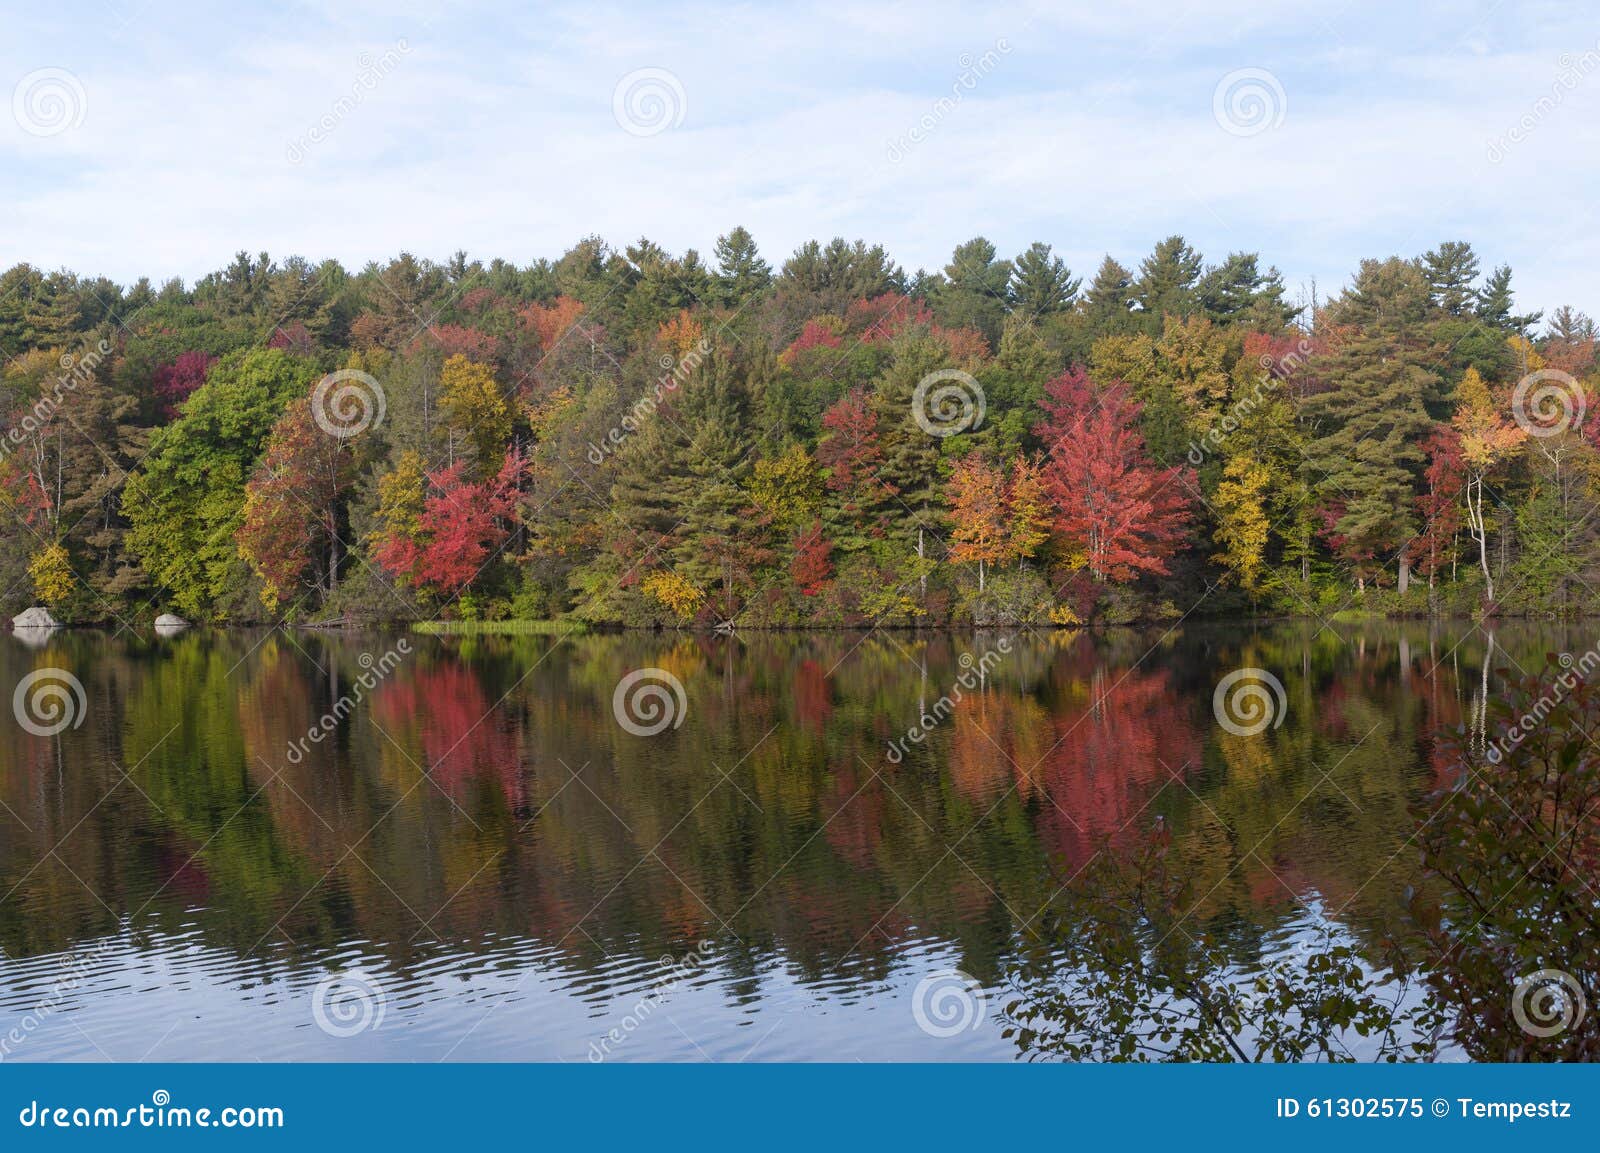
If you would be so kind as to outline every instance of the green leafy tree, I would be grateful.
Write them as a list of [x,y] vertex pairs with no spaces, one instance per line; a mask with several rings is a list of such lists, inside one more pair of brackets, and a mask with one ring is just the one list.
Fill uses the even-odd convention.
[[179,419],[159,431],[142,466],[125,487],[121,510],[129,522],[128,545],[157,586],[166,591],[179,612],[193,617],[226,618],[246,608],[250,571],[234,542],[243,520],[244,485],[278,418],[293,398],[305,395],[318,375],[314,365],[277,350],[259,350],[226,357],[214,368],[207,382],[189,398]]

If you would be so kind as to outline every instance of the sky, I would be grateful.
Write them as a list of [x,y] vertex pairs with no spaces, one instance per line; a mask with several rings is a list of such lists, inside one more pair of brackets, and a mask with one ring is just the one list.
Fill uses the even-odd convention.
[[1521,307],[1599,310],[1600,8],[1591,3],[1278,3],[1271,0],[1112,3],[558,4],[393,0],[389,2],[165,4],[136,0],[0,0],[0,155],[0,269],[21,261],[130,281],[204,276],[242,250],[363,264],[404,252],[443,261],[455,251],[527,265],[594,233],[621,247],[645,235],[672,251],[710,251],[717,236],[742,223],[776,266],[805,239],[842,236],[882,243],[907,270],[941,268],[958,242],[983,234],[1008,256],[1041,239],[1087,275],[1108,252],[1132,268],[1161,237],[1180,232],[1212,261],[1244,249],[1279,267],[1295,297],[1336,293],[1363,258],[1418,254],[1449,238],[1472,241],[1485,265],[1511,264]]

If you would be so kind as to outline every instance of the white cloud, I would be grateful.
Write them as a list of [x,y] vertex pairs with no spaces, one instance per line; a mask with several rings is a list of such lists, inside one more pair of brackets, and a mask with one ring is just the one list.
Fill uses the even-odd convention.
[[[619,245],[645,234],[670,247],[702,249],[737,222],[750,227],[775,263],[803,239],[840,234],[883,242],[907,268],[940,266],[955,243],[982,232],[1008,252],[1045,238],[1088,273],[1107,249],[1131,265],[1161,236],[1179,230],[1214,258],[1232,249],[1259,250],[1295,284],[1316,276],[1325,293],[1346,280],[1361,257],[1420,251],[1448,237],[1470,238],[1489,261],[1512,263],[1526,304],[1594,306],[1590,271],[1600,254],[1586,201],[1600,166],[1600,67],[1586,74],[1495,164],[1487,147],[1519,122],[1596,40],[1579,11],[1550,6],[1512,22],[1486,5],[1464,16],[1360,4],[1343,13],[1230,0],[1164,16],[1165,5],[865,5],[783,9],[701,4],[669,12],[615,7],[373,6],[198,12],[189,24],[126,7],[128,26],[86,33],[36,11],[0,55],[0,80],[49,64],[73,69],[90,98],[82,127],[41,139],[0,118],[0,185],[8,198],[0,267],[21,260],[116,276],[199,276],[242,248],[360,263],[407,250],[441,259],[457,248],[526,263],[596,231]],[[645,140],[624,133],[612,119],[612,89],[622,74],[647,65],[672,69],[689,102],[682,127]],[[1256,137],[1231,137],[1212,121],[1212,90],[1223,74],[1243,66],[1271,68],[1288,97],[1283,125]],[[404,38],[409,50],[295,165],[285,151],[353,90],[364,53],[378,58]],[[953,91],[963,55],[980,56],[1004,36],[1010,49],[896,164],[887,149]]]

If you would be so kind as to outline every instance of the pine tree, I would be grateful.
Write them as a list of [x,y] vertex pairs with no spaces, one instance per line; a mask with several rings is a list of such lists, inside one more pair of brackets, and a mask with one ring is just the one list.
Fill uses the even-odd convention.
[[1285,289],[1281,275],[1275,267],[1261,273],[1257,253],[1230,253],[1223,263],[1207,269],[1197,287],[1200,308],[1213,320],[1222,325],[1239,324],[1262,332],[1275,333],[1291,323],[1301,310],[1284,301]]
[[924,333],[909,332],[896,340],[893,360],[872,403],[879,432],[880,461],[876,477],[892,498],[881,506],[887,537],[902,544],[917,558],[909,563],[924,597],[932,564],[930,536],[938,531],[940,495],[939,476],[940,441],[923,428],[916,418],[914,395],[917,384],[932,372],[948,367],[947,353],[942,344]]
[[1476,298],[1476,313],[1480,321],[1506,334],[1524,335],[1542,318],[1542,311],[1520,314],[1514,312],[1514,295],[1511,285],[1511,268],[1503,265],[1494,269],[1486,278]]
[[1398,557],[1401,589],[1409,582],[1409,553],[1405,547],[1415,529],[1413,494],[1425,459],[1420,443],[1432,425],[1423,402],[1438,391],[1439,382],[1428,361],[1425,326],[1429,289],[1415,265],[1394,258],[1386,262],[1366,261],[1351,290],[1332,310],[1338,324],[1350,324],[1326,371],[1331,387],[1304,400],[1301,411],[1317,431],[1306,450],[1306,478],[1330,511],[1330,530],[1362,587],[1374,564]]
[[1151,254],[1141,263],[1138,277],[1133,286],[1133,296],[1140,309],[1143,328],[1152,334],[1160,333],[1167,316],[1187,317],[1196,307],[1199,301],[1196,290],[1203,268],[1202,257],[1179,235],[1173,235],[1159,242]]
[[1128,332],[1134,325],[1133,303],[1135,294],[1131,272],[1107,254],[1082,298],[1082,318],[1086,327],[1089,343],[1102,336]]
[[1598,337],[1595,321],[1584,313],[1567,305],[1563,305],[1554,310],[1548,323],[1548,339],[1571,345],[1592,342]]
[[1049,244],[1035,242],[1013,262],[1009,292],[1013,308],[1025,317],[1038,318],[1066,311],[1072,307],[1082,280],[1073,276],[1063,260],[1053,255]]
[[1468,242],[1448,241],[1423,256],[1422,265],[1428,280],[1430,295],[1433,304],[1451,316],[1461,316],[1470,312],[1476,302],[1474,285],[1479,273],[1479,260]]
[[1003,321],[1010,304],[1011,261],[998,259],[995,246],[982,236],[957,246],[944,271],[945,281],[933,298],[935,312],[941,323],[954,328],[973,328],[982,333],[992,346],[999,338]]
[[741,225],[718,239],[715,246],[717,291],[720,301],[727,307],[739,308],[768,288],[772,281],[772,271],[770,265],[760,257],[754,238]]

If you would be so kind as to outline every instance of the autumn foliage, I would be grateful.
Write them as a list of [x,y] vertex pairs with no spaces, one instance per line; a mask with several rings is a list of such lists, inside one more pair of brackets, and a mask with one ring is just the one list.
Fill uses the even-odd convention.
[[1182,544],[1189,522],[1193,473],[1180,467],[1160,468],[1149,461],[1139,427],[1140,406],[1120,382],[1097,388],[1082,370],[1070,370],[1047,384],[1044,406],[1047,415],[1037,431],[1050,448],[1044,478],[1056,504],[1056,527],[1075,548],[1081,549],[1086,567],[1096,579],[1125,583],[1143,573],[1167,574],[1167,561]]
[[476,484],[468,478],[468,467],[465,461],[425,474],[426,490],[412,531],[402,523],[392,523],[377,539],[373,555],[384,568],[419,589],[429,589],[446,596],[465,588],[510,533],[509,519],[515,509],[519,483],[527,465],[521,456],[512,452],[492,478]]

